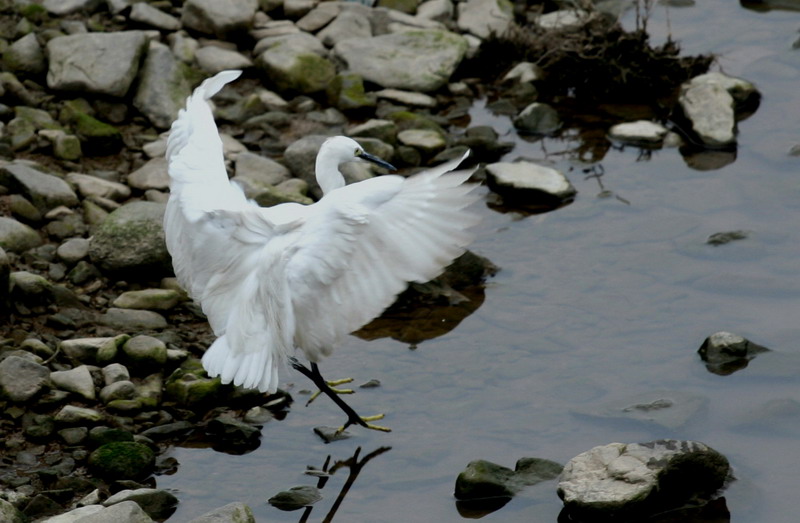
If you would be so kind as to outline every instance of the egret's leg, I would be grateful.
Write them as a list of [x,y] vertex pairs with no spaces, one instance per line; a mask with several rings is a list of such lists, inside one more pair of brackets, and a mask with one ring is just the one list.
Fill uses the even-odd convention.
[[311,380],[320,390],[334,401],[343,411],[347,415],[348,419],[344,425],[337,430],[341,432],[351,425],[356,424],[369,429],[390,432],[389,428],[369,423],[367,422],[378,420],[383,418],[383,414],[367,417],[361,417],[335,392],[330,387],[319,371],[317,364],[312,362],[310,365],[310,369],[294,358],[290,358],[290,362],[293,368]]
[[[335,388],[341,385],[353,382],[355,380],[352,378],[342,378],[344,379],[326,381],[327,385],[331,388],[331,390],[337,394],[354,394],[355,391],[353,389],[349,389]],[[314,392],[306,402],[306,406],[310,405],[323,391],[319,390]]]

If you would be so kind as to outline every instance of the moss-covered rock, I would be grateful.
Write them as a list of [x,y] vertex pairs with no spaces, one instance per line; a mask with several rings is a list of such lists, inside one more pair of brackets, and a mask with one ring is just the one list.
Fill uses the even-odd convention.
[[366,93],[363,82],[363,78],[356,74],[349,73],[337,75],[331,82],[326,89],[328,101],[342,111],[349,111],[362,109],[376,106],[376,99],[374,95]]
[[213,378],[208,378],[203,370],[199,360],[188,360],[168,378],[164,393],[164,399],[190,409],[207,409],[212,407],[215,403],[222,385],[219,377]]
[[103,445],[90,454],[88,462],[90,470],[93,474],[109,480],[132,479],[141,479],[152,472],[155,461],[155,454],[150,448],[143,444],[131,441],[118,441]]

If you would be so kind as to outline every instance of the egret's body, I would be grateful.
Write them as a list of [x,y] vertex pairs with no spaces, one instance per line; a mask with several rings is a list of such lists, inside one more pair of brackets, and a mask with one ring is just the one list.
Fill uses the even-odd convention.
[[316,162],[316,175],[324,195],[315,205],[283,204],[265,209],[246,199],[240,187],[229,182],[224,164],[221,141],[207,100],[240,73],[227,70],[205,81],[192,95],[171,128],[167,152],[171,190],[164,221],[166,240],[177,278],[206,315],[217,338],[205,354],[202,363],[211,376],[221,376],[223,382],[267,392],[277,391],[279,367],[299,350],[312,364],[331,352],[346,335],[364,325],[387,308],[410,281],[429,281],[463,251],[472,238],[468,230],[478,219],[465,209],[476,199],[471,185],[463,185],[470,173],[450,173],[463,158],[405,179],[399,176],[381,176],[346,186],[338,165],[367,156],[354,140],[342,137],[331,138],[322,145]]

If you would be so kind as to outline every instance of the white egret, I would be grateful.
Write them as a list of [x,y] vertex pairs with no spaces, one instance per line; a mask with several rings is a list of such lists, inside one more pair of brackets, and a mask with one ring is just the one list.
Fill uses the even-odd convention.
[[[466,208],[478,198],[466,172],[451,173],[465,157],[406,178],[395,175],[381,176],[346,186],[338,165],[348,161],[365,160],[392,167],[364,151],[356,141],[342,136],[328,139],[320,148],[316,163],[316,176],[325,196],[311,206],[289,203],[263,208],[247,200],[241,188],[227,179],[222,145],[208,99],[240,75],[240,71],[224,71],[204,81],[189,98],[170,129],[167,151],[171,192],[164,220],[166,240],[178,281],[204,310],[216,338],[201,360],[210,376],[220,376],[223,382],[272,393],[278,389],[278,369],[287,362],[310,378],[344,410],[349,419],[342,429],[354,423],[382,430],[361,418],[329,388],[319,373],[317,362],[343,341],[344,337],[379,315],[411,281],[424,282],[436,277],[452,260],[461,254],[473,238],[469,230],[479,219]],[[311,363],[310,370],[293,358],[297,348]]]

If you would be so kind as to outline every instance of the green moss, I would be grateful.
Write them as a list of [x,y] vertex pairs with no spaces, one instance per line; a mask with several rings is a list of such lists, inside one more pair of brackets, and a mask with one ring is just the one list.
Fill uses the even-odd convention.
[[415,14],[419,5],[419,0],[378,0],[377,7],[382,7],[392,9],[409,14]]
[[88,463],[92,472],[101,477],[114,480],[119,479],[139,479],[147,476],[152,471],[155,460],[155,453],[148,447],[140,443],[129,441],[120,441],[103,445],[94,451],[89,457]]
[[398,131],[413,129],[419,129],[432,130],[446,136],[446,134],[442,127],[432,120],[425,117],[409,111],[397,111],[388,115],[388,119],[392,120],[397,125]]
[[314,53],[308,53],[296,56],[294,64],[288,71],[286,79],[288,83],[287,87],[305,94],[323,91],[334,78],[336,70],[332,62]]
[[32,3],[27,5],[19,6],[18,11],[21,16],[30,21],[36,23],[40,23],[44,21],[48,18],[47,10],[40,4]]
[[367,94],[365,90],[362,76],[351,73],[347,74],[337,75],[329,84],[326,90],[329,102],[341,110],[351,110],[369,107],[374,107],[376,103],[375,97]]

